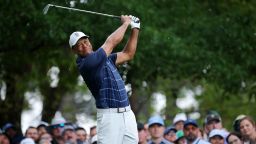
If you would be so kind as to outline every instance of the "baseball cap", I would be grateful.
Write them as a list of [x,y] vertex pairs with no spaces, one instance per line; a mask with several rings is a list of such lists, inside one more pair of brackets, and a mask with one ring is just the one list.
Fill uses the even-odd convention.
[[62,115],[60,111],[57,111],[55,114],[55,115],[51,122],[51,125],[55,125],[62,124],[66,123],[66,121],[64,117],[62,117]]
[[83,32],[77,31],[75,32],[74,32],[70,35],[69,42],[70,48],[74,48],[72,47],[75,46],[77,42],[80,38],[84,37],[88,38],[89,36],[84,34]]
[[50,125],[48,123],[44,121],[40,121],[39,125],[36,127],[46,127]]
[[176,114],[173,120],[173,124],[175,124],[180,121],[184,121],[184,123],[187,119],[186,114],[184,113],[179,113],[177,114]]
[[31,138],[27,138],[23,139],[20,143],[21,144],[35,144],[34,140]]
[[240,128],[239,124],[240,126],[240,121],[247,116],[243,114],[241,114],[237,116],[233,122],[232,126],[233,126],[234,131],[239,132],[240,132]]
[[176,127],[170,126],[166,128],[164,132],[164,135],[168,134],[170,131],[174,131],[176,134],[177,130],[174,128]]
[[148,121],[148,125],[149,127],[154,124],[161,124],[159,125],[164,126],[164,122],[162,118],[161,117],[157,115],[158,116],[152,116]]
[[3,127],[2,129],[4,133],[5,132],[10,128],[14,128],[14,125],[11,123],[6,123]]
[[221,122],[221,118],[219,114],[215,111],[213,111],[208,114],[207,115],[205,119],[205,123],[207,124],[212,121],[215,120],[219,122]]
[[191,119],[187,119],[184,124],[184,128],[185,127],[189,125],[195,125],[193,126],[198,127],[198,125],[196,121],[197,120]]
[[183,130],[180,130],[176,132],[176,138],[175,142],[176,142],[182,138],[183,136],[184,138],[184,134]]
[[209,139],[215,136],[219,136],[223,138],[224,140],[226,136],[226,132],[224,130],[218,129],[215,129],[211,130],[211,131],[209,135]]
[[144,125],[140,122],[137,122],[137,130],[140,131],[144,129]]
[[70,130],[71,131],[75,131],[75,128],[71,125],[65,125],[62,132],[62,136],[66,131]]

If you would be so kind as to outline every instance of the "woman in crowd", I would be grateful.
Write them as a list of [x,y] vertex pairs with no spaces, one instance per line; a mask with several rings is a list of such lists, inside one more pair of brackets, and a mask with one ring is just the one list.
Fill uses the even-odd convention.
[[247,116],[242,119],[241,120],[239,125],[240,127],[240,132],[245,143],[246,144],[256,144],[256,135],[255,122],[251,117]]
[[232,132],[227,136],[226,140],[228,144],[244,144],[244,141],[243,143],[242,138],[240,134],[236,132]]

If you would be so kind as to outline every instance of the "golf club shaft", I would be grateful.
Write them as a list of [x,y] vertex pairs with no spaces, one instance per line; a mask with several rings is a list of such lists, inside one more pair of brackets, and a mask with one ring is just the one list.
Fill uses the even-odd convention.
[[93,14],[104,16],[109,17],[120,19],[120,16],[113,15],[102,13],[96,12],[85,10],[78,9],[74,8],[66,7],[57,5],[49,4],[49,6],[60,8],[65,9],[77,11],[88,13]]

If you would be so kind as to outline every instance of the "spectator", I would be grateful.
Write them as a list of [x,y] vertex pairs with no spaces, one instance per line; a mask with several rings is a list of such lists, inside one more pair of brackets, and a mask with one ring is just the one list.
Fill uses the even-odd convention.
[[3,131],[8,137],[10,139],[10,143],[13,144],[18,144],[20,143],[23,138],[24,140],[23,134],[22,136],[21,132],[18,131],[16,127],[12,124],[10,123],[8,123],[4,125],[2,129]]
[[56,112],[55,116],[54,117],[51,122],[51,125],[49,127],[50,134],[51,134],[53,139],[52,142],[54,144],[64,143],[63,142],[63,140],[62,135],[61,135],[66,122],[65,118],[63,118],[60,112]]
[[48,133],[44,133],[40,136],[39,143],[40,144],[51,144],[53,139],[52,140],[52,136]]
[[151,139],[148,144],[170,144],[172,143],[163,138],[165,128],[164,126],[164,122],[162,118],[159,116],[154,116],[152,117],[148,120],[148,126],[149,132],[151,136]]
[[256,137],[255,122],[251,117],[247,116],[246,116],[240,120],[240,131],[243,138],[246,143],[252,144],[256,144]]
[[244,142],[242,140],[242,135],[241,137],[240,133],[235,132],[232,132],[227,136],[226,140],[228,144],[243,144]]
[[79,127],[75,129],[76,135],[77,135],[77,139],[79,140],[84,144],[88,144],[87,135],[87,133],[85,129],[81,127]]
[[96,126],[92,126],[90,129],[90,137],[89,141],[91,142],[92,137],[97,134],[97,127]]
[[139,122],[137,122],[137,127],[139,140],[138,144],[147,144],[147,133],[144,127],[144,124],[143,124]]
[[6,134],[4,134],[0,133],[0,144],[10,144],[10,141]]
[[226,138],[224,130],[216,129],[214,129],[210,132],[209,137],[209,142],[212,144],[224,144],[225,142],[225,136]]
[[30,138],[32,138],[36,144],[39,140],[39,136],[38,131],[36,127],[30,127],[26,130],[25,135],[25,137]]
[[198,137],[199,133],[199,130],[198,125],[196,121],[192,119],[189,119],[185,121],[184,126],[184,133],[187,143],[188,144],[209,144],[208,142]]
[[241,119],[245,118],[247,116],[242,114],[240,116],[239,114],[233,122],[232,127],[233,125],[233,130],[238,133],[240,133],[240,123]]
[[174,143],[174,142],[176,139],[176,134],[177,130],[174,128],[176,127],[170,126],[166,128],[164,132],[164,138],[170,142]]
[[219,116],[218,112],[214,111],[209,111],[207,115],[206,114],[205,122],[205,126],[207,134],[208,136],[210,132],[210,131],[214,129],[221,129],[223,128],[222,123],[222,121],[220,115]]
[[70,125],[66,125],[64,128],[63,132],[62,133],[62,134],[64,141],[65,144],[83,144],[82,142],[77,139],[77,135],[76,135],[74,127]]
[[146,133],[147,137],[147,141],[149,141],[151,138],[148,128],[148,124],[146,122],[144,125],[144,129]]
[[39,138],[42,134],[47,133],[48,133],[47,126],[48,128],[49,124],[45,122],[41,121],[39,125],[37,127],[38,132],[39,136]]
[[176,115],[173,120],[173,125],[175,126],[176,130],[183,130],[184,126],[184,123],[187,119],[187,117],[185,113],[180,113],[176,114]]
[[184,136],[184,132],[182,130],[178,130],[176,133],[176,140],[173,142],[176,144],[186,144],[186,140]]

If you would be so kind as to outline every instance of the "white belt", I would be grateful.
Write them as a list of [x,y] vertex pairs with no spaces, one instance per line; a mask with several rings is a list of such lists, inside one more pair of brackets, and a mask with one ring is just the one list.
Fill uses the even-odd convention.
[[117,108],[111,108],[101,109],[97,108],[97,112],[100,113],[121,113],[126,112],[131,110],[130,104],[129,106]]

